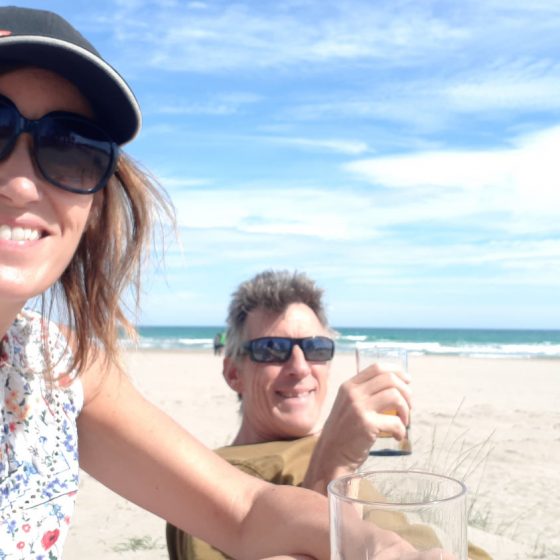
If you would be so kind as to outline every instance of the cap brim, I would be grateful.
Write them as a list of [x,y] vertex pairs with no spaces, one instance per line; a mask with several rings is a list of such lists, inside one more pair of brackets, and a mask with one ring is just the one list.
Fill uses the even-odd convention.
[[129,142],[139,131],[141,124],[141,112],[137,101],[131,89],[114,68],[92,53],[74,44],[52,38],[39,36],[14,36],[0,38],[0,60],[44,68],[59,74],[77,86],[80,91],[91,103],[97,119],[119,145]]

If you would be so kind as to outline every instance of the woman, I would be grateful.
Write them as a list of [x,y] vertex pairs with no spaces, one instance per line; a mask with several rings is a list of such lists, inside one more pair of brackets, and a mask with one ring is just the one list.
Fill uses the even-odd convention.
[[[117,333],[120,328],[131,329],[120,302],[124,288],[138,287],[139,271],[155,211],[170,211],[160,190],[117,147],[135,137],[140,125],[140,113],[134,95],[121,77],[78,32],[59,16],[45,11],[0,7],[0,269],[0,377],[3,428],[0,449],[0,558],[60,558],[78,486],[79,466],[119,494],[237,557],[256,558],[279,553],[328,558],[328,521],[326,500],[318,494],[294,488],[279,488],[246,476],[209,451],[136,391],[118,365]],[[410,549],[403,543],[379,537],[380,550]],[[24,309],[27,300],[41,295],[41,313]],[[55,308],[66,324],[63,333],[48,319]]]

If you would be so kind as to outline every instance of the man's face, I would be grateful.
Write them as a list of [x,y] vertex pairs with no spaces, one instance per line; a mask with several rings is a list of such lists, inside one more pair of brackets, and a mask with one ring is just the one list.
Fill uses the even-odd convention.
[[[239,434],[242,443],[249,443],[302,437],[315,431],[326,395],[329,366],[330,362],[310,362],[306,360],[302,350],[298,345],[294,345],[291,355],[287,362],[267,364],[253,362],[248,355],[239,358],[235,366],[234,383],[229,379],[230,386],[242,395],[242,427]],[[329,336],[328,332],[321,324],[314,312],[304,303],[291,304],[281,315],[258,309],[251,312],[246,320],[244,341],[266,336],[276,336],[296,338],[315,336]]]

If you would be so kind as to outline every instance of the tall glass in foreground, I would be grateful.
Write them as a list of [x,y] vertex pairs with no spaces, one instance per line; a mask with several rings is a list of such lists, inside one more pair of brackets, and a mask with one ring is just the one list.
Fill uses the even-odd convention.
[[[406,350],[399,347],[383,346],[379,346],[367,343],[356,343],[356,363],[358,372],[373,364],[377,364],[381,367],[389,369],[393,368],[407,372],[408,370],[408,359]],[[409,455],[413,451],[409,437],[410,422],[407,427],[406,434],[403,440],[399,441],[393,438],[392,434],[384,432],[380,433],[370,451],[369,455],[387,456]],[[396,410],[387,410],[382,413],[396,415]]]
[[[334,480],[328,486],[330,521],[331,560],[403,560],[407,558],[418,558],[418,550],[424,553],[419,557],[428,559],[453,558],[457,560],[467,560],[467,546],[466,487],[462,482],[448,477],[417,471],[371,471],[344,476]],[[379,548],[379,528],[383,536],[403,545],[397,550]],[[364,528],[358,526],[372,523],[372,538],[364,538]]]

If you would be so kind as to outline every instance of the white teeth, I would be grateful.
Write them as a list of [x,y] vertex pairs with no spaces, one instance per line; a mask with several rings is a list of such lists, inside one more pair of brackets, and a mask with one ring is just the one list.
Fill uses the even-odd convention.
[[0,225],[0,240],[25,241],[29,241],[36,240],[40,238],[40,232],[37,230],[28,228],[16,227],[12,228],[6,225]]
[[282,396],[285,398],[298,398],[302,399],[307,397],[309,396],[309,392],[304,392],[306,393],[282,393]]

